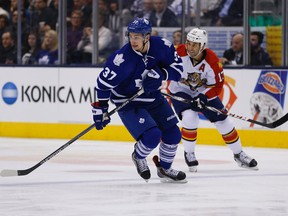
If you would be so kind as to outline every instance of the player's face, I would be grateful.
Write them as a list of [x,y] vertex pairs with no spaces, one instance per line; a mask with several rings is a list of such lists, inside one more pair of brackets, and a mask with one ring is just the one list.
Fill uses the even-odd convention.
[[147,39],[143,37],[143,35],[139,33],[129,33],[129,40],[131,45],[134,50],[139,51],[139,52],[143,50],[143,43],[146,42]]
[[187,40],[185,44],[186,48],[187,51],[190,57],[192,58],[196,57],[199,53],[200,52],[201,44],[199,43],[192,42]]

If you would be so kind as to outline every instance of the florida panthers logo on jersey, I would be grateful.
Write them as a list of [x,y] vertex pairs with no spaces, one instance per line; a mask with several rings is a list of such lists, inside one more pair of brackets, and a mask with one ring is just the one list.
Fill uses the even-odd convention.
[[192,85],[197,85],[200,81],[201,83],[201,78],[200,74],[196,72],[191,72],[193,73],[188,73],[188,77],[187,78],[188,82]]
[[182,79],[181,82],[184,83],[184,84],[189,86],[192,91],[193,89],[193,91],[202,86],[206,84],[207,80],[206,78],[201,79],[201,74],[197,72],[191,72],[193,73],[188,73],[187,79]]
[[194,73],[188,73],[188,77],[187,79],[190,85],[192,85],[192,86],[197,88],[198,87],[202,86],[202,85],[206,84],[207,80],[206,78],[201,79],[201,74],[196,72],[192,72]]

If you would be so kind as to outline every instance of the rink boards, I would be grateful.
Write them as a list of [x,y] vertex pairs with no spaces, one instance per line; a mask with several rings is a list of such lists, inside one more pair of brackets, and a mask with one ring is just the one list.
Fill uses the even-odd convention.
[[[16,137],[59,138],[70,139],[92,124],[91,108],[90,103],[95,100],[94,86],[97,75],[102,68],[85,68],[47,67],[43,68],[31,67],[2,67],[0,73],[0,87],[1,94],[0,105],[1,109],[0,116],[0,136]],[[286,94],[287,70],[270,68],[265,70],[240,68],[225,69],[225,79],[224,90],[220,97],[227,108],[232,113],[260,121],[264,119],[275,120],[287,112],[287,98]],[[243,145],[250,146],[288,148],[288,127],[287,123],[274,130],[252,125],[248,122],[232,118],[234,123],[239,132]],[[132,138],[123,126],[116,113],[112,118],[111,124],[102,131],[92,130],[82,138],[87,139],[132,141]],[[200,114],[201,120],[199,130],[198,143],[221,145],[225,144],[213,124],[205,120]],[[262,109],[260,113],[256,114],[257,109]],[[110,110],[114,107],[110,105]]]

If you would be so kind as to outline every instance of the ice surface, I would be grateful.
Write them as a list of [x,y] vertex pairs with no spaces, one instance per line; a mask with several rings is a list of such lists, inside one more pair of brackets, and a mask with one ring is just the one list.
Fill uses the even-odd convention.
[[[0,216],[9,216],[108,216],[112,215],[123,216],[212,216],[241,216],[269,216],[288,215],[288,149],[243,148],[245,152],[256,159],[259,164],[259,171],[248,170],[238,167],[234,161],[231,151],[225,146],[219,146],[197,145],[196,154],[200,164],[197,173],[189,173],[183,158],[183,145],[179,146],[173,167],[186,172],[188,180],[188,184],[164,184],[159,181],[151,158],[158,150],[154,151],[148,158],[152,176],[148,183],[139,177],[131,159],[134,143],[78,140],[67,148],[32,172],[25,176],[0,177]],[[0,138],[0,171],[5,169],[14,170],[27,169],[33,166],[68,141],[65,140],[26,139]]]

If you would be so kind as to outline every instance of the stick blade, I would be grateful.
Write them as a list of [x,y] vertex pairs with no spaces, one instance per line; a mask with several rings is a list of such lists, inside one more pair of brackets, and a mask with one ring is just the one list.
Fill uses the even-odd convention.
[[0,174],[0,176],[5,177],[14,176],[18,176],[18,171],[16,170],[12,170],[4,169],[6,170],[2,170]]
[[283,124],[288,121],[288,113],[285,114],[287,115],[285,115],[279,119],[272,123],[272,127],[275,128]]

